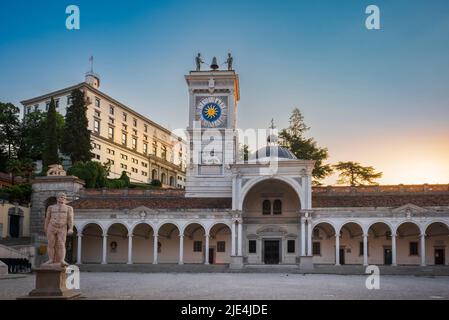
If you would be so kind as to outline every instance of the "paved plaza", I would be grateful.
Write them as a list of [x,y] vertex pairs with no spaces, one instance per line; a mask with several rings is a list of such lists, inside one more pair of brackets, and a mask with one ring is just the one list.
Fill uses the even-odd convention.
[[[239,299],[375,299],[449,299],[449,277],[407,276],[380,276],[380,290],[367,290],[365,284],[366,276],[354,275],[326,275],[310,274],[306,275],[281,273],[246,273],[134,273],[101,273],[81,272],[81,289],[85,297],[89,299]],[[14,299],[18,296],[24,295],[33,289],[35,278],[32,274],[17,278],[6,278],[0,279],[0,299]]]

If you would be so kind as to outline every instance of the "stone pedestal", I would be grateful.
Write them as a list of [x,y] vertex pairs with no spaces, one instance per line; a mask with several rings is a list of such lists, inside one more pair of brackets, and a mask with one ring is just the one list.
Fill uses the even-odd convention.
[[241,256],[231,256],[230,270],[231,269],[242,269],[243,267],[243,257]]
[[81,293],[79,291],[75,290],[68,289],[66,285],[67,276],[66,272],[66,268],[62,267],[57,267],[55,268],[43,268],[33,269],[36,274],[36,288],[29,293],[28,296],[19,297],[18,300],[29,299],[61,300],[76,299],[80,297]]
[[313,258],[312,256],[301,256],[300,258],[299,269],[305,271],[312,270],[314,269]]

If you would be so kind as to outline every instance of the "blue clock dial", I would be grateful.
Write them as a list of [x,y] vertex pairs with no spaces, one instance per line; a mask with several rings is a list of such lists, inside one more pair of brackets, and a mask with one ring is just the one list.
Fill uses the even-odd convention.
[[202,115],[203,119],[210,122],[214,122],[218,120],[220,118],[221,114],[221,109],[219,105],[215,103],[209,103],[205,105],[202,110]]
[[226,124],[227,112],[227,106],[219,97],[212,96],[201,99],[197,106],[197,110],[199,118],[198,120],[201,120],[201,125],[208,128],[217,127],[222,127]]

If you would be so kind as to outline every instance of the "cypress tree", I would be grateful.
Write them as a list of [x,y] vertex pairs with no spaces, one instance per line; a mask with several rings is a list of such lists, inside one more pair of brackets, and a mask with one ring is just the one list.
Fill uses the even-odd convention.
[[71,96],[72,104],[67,108],[64,131],[62,142],[62,151],[65,155],[69,156],[73,164],[78,161],[90,161],[92,157],[91,152],[92,147],[91,144],[90,130],[88,128],[88,120],[86,114],[87,108],[83,92],[79,88],[72,91]]
[[52,97],[47,114],[45,126],[44,140],[43,161],[44,168],[49,165],[56,164],[60,163],[58,152],[58,142],[59,138],[58,135],[57,122],[56,107],[54,99]]

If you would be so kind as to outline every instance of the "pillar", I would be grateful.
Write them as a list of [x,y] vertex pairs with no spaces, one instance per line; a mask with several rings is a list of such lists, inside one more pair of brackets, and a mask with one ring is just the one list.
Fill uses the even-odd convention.
[[237,220],[238,226],[238,256],[242,256],[242,222],[240,219],[238,222]]
[[133,236],[132,234],[128,234],[128,259],[127,264],[132,264],[132,254]]
[[82,254],[82,238],[82,234],[78,234],[77,243],[77,264],[82,264],[81,258]]
[[421,234],[420,236],[421,250],[421,266],[426,266],[426,260],[425,243],[425,234]]
[[305,256],[306,254],[306,245],[305,240],[306,242],[305,233],[305,222],[304,218],[301,218],[301,256]]
[[393,266],[397,266],[397,256],[396,239],[396,234],[392,234],[391,236],[392,246],[392,264]]
[[308,245],[307,253],[308,251],[308,256],[312,256],[312,223],[310,217],[307,221],[308,233]]
[[158,262],[158,235],[156,232],[153,237],[154,237],[153,250],[153,264],[157,264]]
[[209,234],[205,234],[205,264],[208,265],[209,263]]
[[364,266],[368,266],[368,234],[363,234],[363,264]]
[[232,221],[231,228],[231,256],[235,256],[236,254],[236,247],[235,238],[236,234],[235,225],[235,221]]
[[107,264],[107,233],[105,234],[103,234],[103,243],[102,256],[102,260],[101,264]]
[[335,236],[335,256],[336,258],[335,265],[338,266],[340,265],[340,251],[339,253],[340,245],[340,236],[341,235],[337,234]]
[[180,234],[179,237],[179,242],[180,240],[179,247],[180,245],[179,252],[179,259],[178,264],[182,265],[183,263],[183,245],[184,243],[183,238],[184,238],[183,234]]

